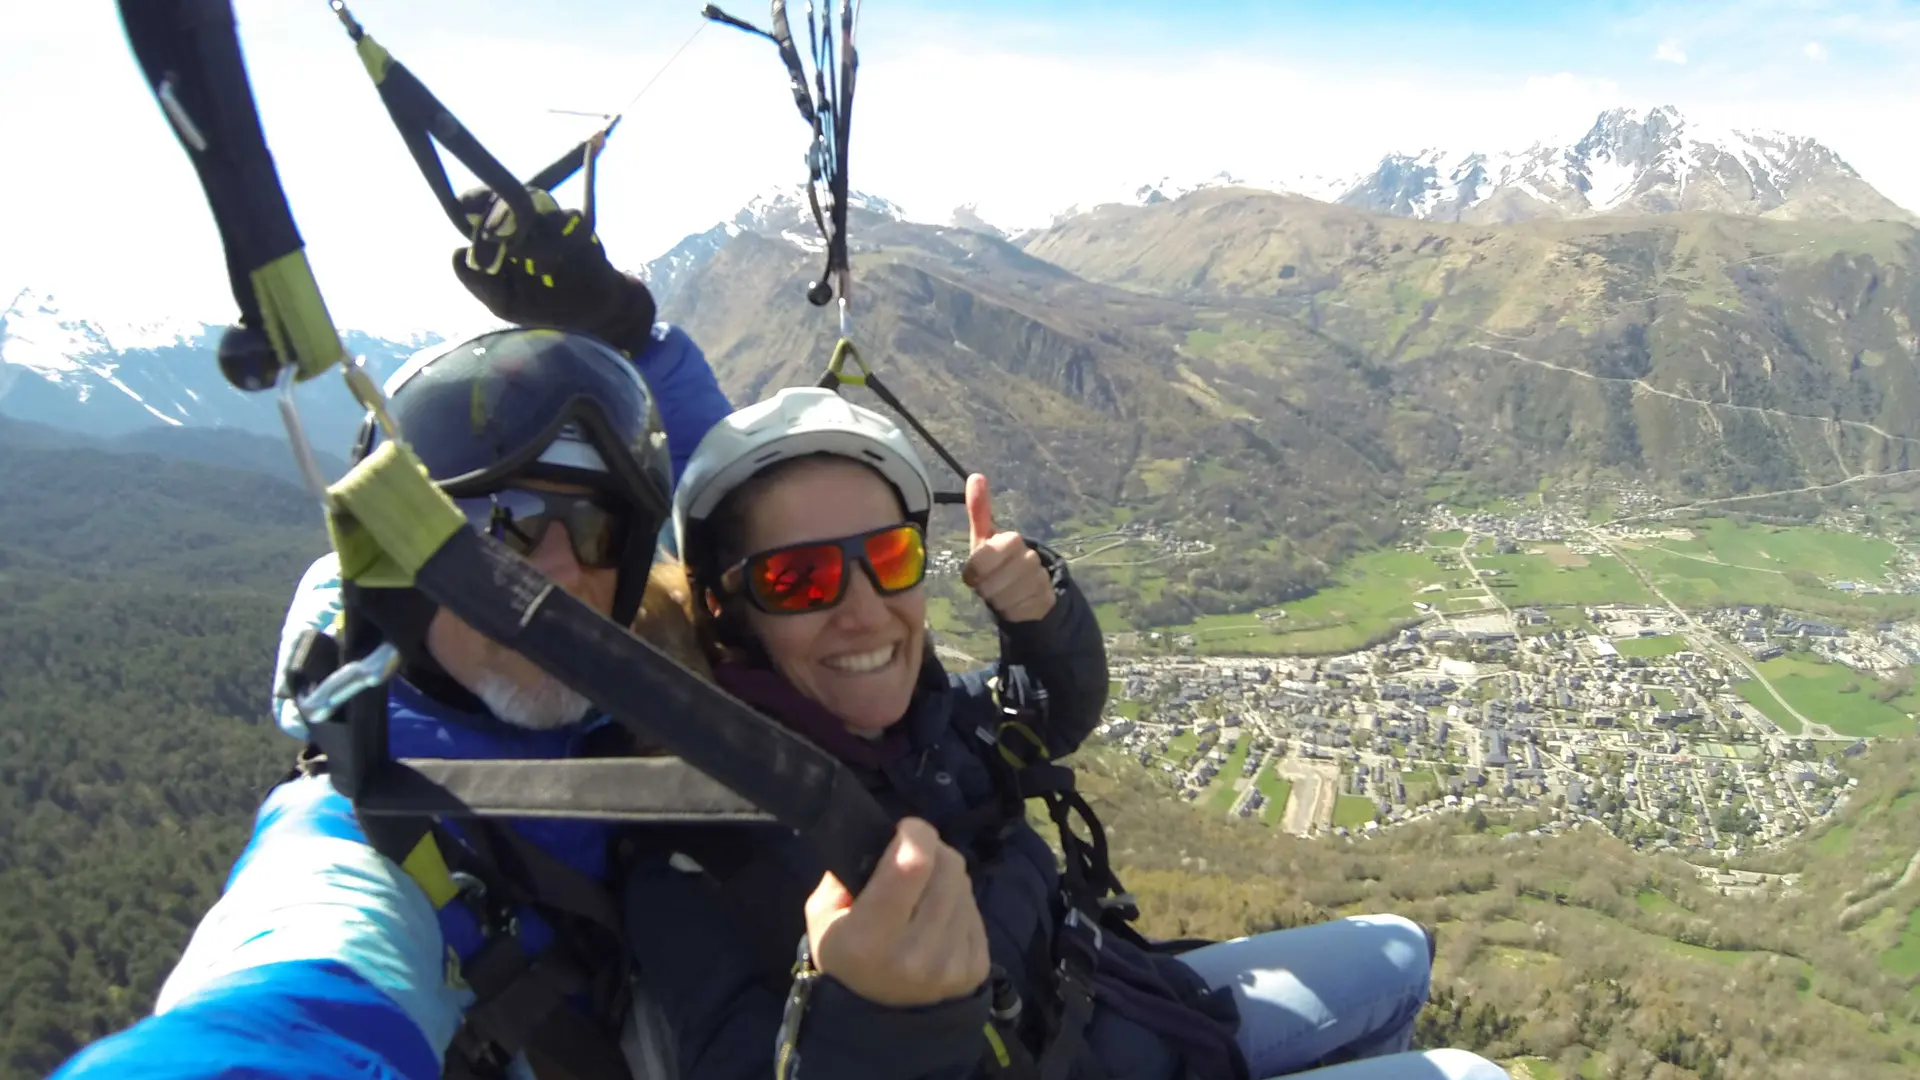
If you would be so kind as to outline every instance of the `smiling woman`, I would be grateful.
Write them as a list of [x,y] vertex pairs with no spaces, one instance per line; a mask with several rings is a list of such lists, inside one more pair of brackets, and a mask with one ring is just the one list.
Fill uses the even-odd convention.
[[[862,733],[882,731],[905,714],[926,645],[926,594],[919,586],[927,561],[919,525],[907,520],[900,498],[878,473],[853,459],[796,458],[763,473],[733,495],[709,541],[731,562],[735,553],[757,552],[733,562],[721,585],[727,595],[745,600],[745,628],[771,663],[798,691],[843,719],[849,728]],[[846,539],[824,539],[851,531]]]
[[[792,388],[729,416],[701,442],[676,492],[675,529],[717,683],[837,755],[901,825],[901,847],[856,900],[784,831],[677,837],[646,847],[629,880],[626,929],[650,996],[664,1003],[684,1075],[724,1078],[764,1076],[771,1046],[778,1061],[804,1060],[808,1075],[953,1080],[989,1073],[1122,1080],[1223,1079],[1294,1074],[1324,1059],[1373,1058],[1328,1070],[1319,1080],[1491,1080],[1499,1070],[1463,1052],[1404,1054],[1427,986],[1431,939],[1415,924],[1394,916],[1361,916],[1224,943],[1149,943],[1131,927],[1135,904],[1106,864],[1104,832],[1058,759],[1076,750],[1098,721],[1110,687],[1102,634],[1059,555],[995,525],[985,477],[968,477],[969,553],[961,577],[992,613],[1003,646],[998,671],[948,675],[927,642],[926,531],[933,496],[925,468],[899,427],[823,388]],[[1058,833],[1059,856],[1026,819],[1025,800],[1044,797]],[[762,992],[796,971],[811,990],[787,1000]]]

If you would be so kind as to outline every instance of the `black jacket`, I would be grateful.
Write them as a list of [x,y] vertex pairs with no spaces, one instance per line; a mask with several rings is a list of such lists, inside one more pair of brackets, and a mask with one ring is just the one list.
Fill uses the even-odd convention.
[[[787,971],[804,930],[803,904],[824,871],[814,854],[786,832],[770,827],[746,832],[736,829],[720,844],[689,838],[677,859],[658,846],[637,860],[624,901],[640,977],[672,1034],[679,1075],[690,1080],[767,1080],[788,987]],[[1029,1003],[1044,1001],[1051,970],[1059,881],[1056,856],[1022,817],[983,847],[946,830],[999,797],[975,731],[999,720],[984,672],[949,676],[929,652],[913,702],[904,718],[910,751],[862,777],[889,813],[926,818],[969,857],[992,956]],[[960,1080],[973,1074],[982,1057],[988,1004],[985,989],[967,998],[913,1010],[878,1007],[824,976],[818,980],[800,1029],[795,1080]],[[1046,689],[1050,701],[1043,738],[1055,758],[1075,750],[1098,723],[1109,689],[1104,643],[1092,611],[1060,560],[1041,549],[1055,580],[1057,602],[1045,619],[1000,627],[1004,659]],[[1154,1034],[1107,1011],[1097,1011],[1088,1036],[1112,1080],[1168,1080],[1180,1074],[1179,1052]],[[1142,954],[1137,958],[1172,979],[1193,979],[1176,961]],[[1140,951],[1109,936],[1107,948]],[[1038,1024],[1041,1010],[1034,1006],[1025,1018]]]

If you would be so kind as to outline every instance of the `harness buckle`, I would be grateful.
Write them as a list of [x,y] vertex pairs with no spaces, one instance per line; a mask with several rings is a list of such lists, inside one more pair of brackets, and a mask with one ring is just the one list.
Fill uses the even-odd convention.
[[1079,943],[1091,957],[1096,958],[1104,946],[1104,933],[1097,921],[1084,915],[1079,907],[1073,905],[1062,922],[1062,940]]
[[808,938],[803,934],[797,947],[791,987],[784,1005],[775,1045],[775,1080],[788,1080],[797,1072],[799,1064],[799,1043],[802,1025],[814,987],[820,975],[813,962]]

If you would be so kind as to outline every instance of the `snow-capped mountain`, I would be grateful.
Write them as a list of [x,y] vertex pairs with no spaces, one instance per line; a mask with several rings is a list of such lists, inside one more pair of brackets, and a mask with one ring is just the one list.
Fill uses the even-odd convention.
[[1813,139],[1776,132],[1721,129],[1687,120],[1677,109],[1665,106],[1644,111],[1619,107],[1602,113],[1583,137],[1569,146],[1537,144],[1519,151],[1493,153],[1426,150],[1417,154],[1392,154],[1334,201],[1398,216],[1477,222],[1500,222],[1542,217],[1575,217],[1606,213],[1657,213],[1703,211],[1789,217],[1913,219],[1878,192],[1834,152]]
[[[65,310],[55,297],[28,288],[13,296],[8,307],[0,310],[0,415],[108,438],[160,426],[229,427],[277,437],[284,431],[272,394],[246,394],[228,385],[214,358],[223,327],[190,320],[131,324]],[[363,413],[338,379],[321,378],[298,389],[304,424],[317,447],[337,455],[347,452]],[[346,331],[342,338],[351,351],[364,357],[374,377],[383,379],[413,353],[437,340],[426,335],[403,343]]]
[[[966,229],[1023,245],[1032,237],[1071,218],[1108,206],[1144,207],[1175,200],[1202,189],[1232,186],[1299,196],[1400,216],[1486,223],[1599,214],[1703,211],[1788,217],[1919,220],[1880,194],[1833,151],[1811,138],[1774,132],[1724,130],[1689,120],[1670,106],[1646,110],[1618,108],[1603,112],[1580,139],[1568,145],[1537,144],[1518,151],[1493,152],[1428,149],[1416,154],[1388,153],[1371,169],[1343,175],[1317,173],[1256,177],[1226,171],[1172,175],[1094,193],[1055,213],[1047,223],[988,220],[974,203],[955,208],[943,221],[910,216],[887,199],[856,192],[851,197],[856,210],[890,219]],[[731,219],[688,237],[644,269],[663,311],[676,290],[731,239],[745,231],[776,238],[814,253],[823,246],[802,186],[790,183],[755,197]]]
[[[826,244],[815,221],[805,184],[783,184],[752,198],[732,219],[718,223],[704,232],[689,235],[667,253],[647,263],[642,272],[658,305],[664,310],[678,287],[701,267],[733,237],[748,232],[781,239],[805,251],[823,253]],[[854,191],[849,193],[850,210],[893,220],[904,220],[906,215],[897,205],[881,197]],[[826,210],[824,188],[820,189],[823,215]],[[857,230],[857,225],[850,227],[850,236]]]

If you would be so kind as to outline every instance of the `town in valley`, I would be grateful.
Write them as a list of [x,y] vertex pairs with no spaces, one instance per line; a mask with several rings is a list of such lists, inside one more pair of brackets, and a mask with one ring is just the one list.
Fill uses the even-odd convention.
[[[1466,514],[1438,507],[1399,556],[1429,559],[1436,581],[1408,589],[1406,618],[1360,649],[1321,655],[1262,654],[1247,636],[1284,633],[1287,610],[1264,612],[1220,649],[1205,630],[1110,634],[1113,692],[1096,743],[1164,776],[1176,798],[1237,819],[1256,820],[1298,835],[1362,840],[1380,831],[1442,815],[1462,815],[1468,827],[1520,834],[1599,826],[1643,850],[1674,850],[1704,864],[1771,846],[1800,834],[1844,806],[1854,781],[1841,766],[1877,738],[1913,733],[1910,668],[1920,661],[1920,625],[1896,620],[1849,626],[1770,603],[1702,605],[1671,596],[1673,580],[1648,571],[1648,552],[1792,578],[1798,586],[1854,596],[1920,593],[1920,563],[1896,544],[1877,578],[1811,580],[1795,559],[1779,567],[1739,565],[1702,546],[1694,530],[1647,518],[1596,525],[1566,510]],[[1632,586],[1613,602],[1536,604],[1506,579],[1531,572],[1528,555],[1548,574],[1591,565]],[[1843,719],[1815,695],[1820,689],[1861,705]],[[1721,873],[1729,892],[1755,885]],[[1847,522],[1821,523],[1843,537]]]

